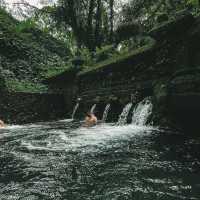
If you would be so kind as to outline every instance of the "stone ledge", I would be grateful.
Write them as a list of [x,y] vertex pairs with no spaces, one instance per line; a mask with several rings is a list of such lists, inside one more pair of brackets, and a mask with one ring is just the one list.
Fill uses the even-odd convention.
[[176,18],[174,20],[170,20],[166,22],[165,22],[158,26],[152,29],[149,33],[149,35],[158,41],[163,40],[167,38],[172,38],[172,37],[176,38],[183,35],[184,32],[188,31],[188,29],[192,26],[195,21],[195,19],[192,14],[186,11],[181,11],[183,12],[178,13]]

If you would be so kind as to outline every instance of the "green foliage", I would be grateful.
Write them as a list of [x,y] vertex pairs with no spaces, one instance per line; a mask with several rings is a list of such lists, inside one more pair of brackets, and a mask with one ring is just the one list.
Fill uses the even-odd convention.
[[153,28],[157,22],[157,20],[161,15],[165,14],[165,18],[166,17],[170,19],[173,18],[176,14],[176,12],[182,10],[187,9],[194,13],[194,14],[198,14],[200,9],[199,0],[186,0],[182,1],[164,0],[160,0],[156,1],[152,0],[130,0],[123,8],[121,14],[121,19],[122,23],[127,22],[125,23],[135,22],[135,21],[139,22],[144,25],[147,31]]
[[16,79],[7,79],[5,85],[6,89],[11,92],[23,92],[34,93],[38,93],[47,92],[48,89],[47,86],[40,83],[34,83],[27,81],[22,80],[20,81]]
[[[108,4],[112,1],[97,1],[93,4],[88,0],[79,1],[59,0],[57,5],[53,7],[44,7],[42,11],[37,13],[36,18],[27,19],[26,21],[18,22],[11,16],[2,9],[0,9],[0,57],[3,69],[11,72],[12,76],[7,83],[8,88],[20,90],[34,90],[34,88],[41,88],[37,85],[43,79],[59,74],[72,67],[71,60],[75,55],[77,49],[85,62],[84,72],[105,66],[114,62],[118,62],[136,54],[142,52],[151,47],[152,40],[145,36],[141,36],[143,33],[156,25],[168,20],[175,16],[176,11],[183,9],[191,9],[195,14],[199,12],[199,0],[176,1],[160,0],[156,1],[150,0],[130,0],[123,8],[118,20],[111,17],[111,12],[113,8]],[[111,38],[112,32],[111,27],[112,23],[119,25],[115,32],[115,41]],[[119,49],[114,48],[116,44],[119,44]],[[99,6],[97,2],[100,2]],[[98,8],[100,9],[98,14]]]
[[112,36],[114,20],[114,13],[113,0],[105,1],[107,0],[85,0],[81,1],[77,0],[58,0],[58,3],[51,9],[47,8],[42,10],[42,14],[43,12],[50,14],[48,19],[53,19],[51,20],[47,20],[47,24],[54,28],[54,25],[62,31],[65,31],[67,35],[70,32],[74,33],[71,39],[76,40],[76,46],[79,48],[87,48],[91,51],[94,51],[96,47],[100,47],[103,45],[107,44],[113,40]]
[[100,62],[104,61],[111,58],[111,57],[115,56],[119,54],[117,50],[115,49],[113,45],[107,45],[100,48],[96,48],[96,50],[95,52],[91,52],[90,50],[86,48],[82,48],[80,51],[80,55],[81,57],[84,61],[84,68],[92,68],[90,67],[94,66]]
[[86,66],[90,66],[94,64],[95,63],[93,58],[92,55],[92,54],[88,48],[81,48],[79,52],[80,53],[80,57],[84,60],[84,65]]
[[67,69],[68,65],[67,61],[71,55],[70,50],[62,42],[58,40],[46,33],[36,28],[35,22],[30,19],[26,21],[18,22],[7,13],[4,10],[0,9],[0,19],[2,19],[0,22],[0,54],[1,74],[3,74],[4,78],[7,82],[6,88],[12,90],[16,89],[21,91],[25,90],[36,91],[42,90],[42,88],[38,85],[41,80],[47,77],[51,74],[55,74]]
[[2,8],[0,8],[0,25],[1,29],[4,29],[2,30],[7,29],[12,30],[18,22],[16,19],[15,19]]
[[21,22],[16,25],[16,30],[15,28],[16,33],[21,33],[27,30],[34,29],[36,28],[36,24],[32,19],[28,19],[26,20]]
[[107,46],[103,46],[103,47],[99,49],[98,47],[95,55],[95,62],[97,63],[105,60],[110,58],[111,57],[118,52],[114,49],[113,45],[105,45]]
[[144,46],[150,44],[152,40],[152,38],[145,36],[135,36],[137,37],[133,37],[127,40],[125,40],[119,43],[121,44],[119,44],[120,46],[121,47],[119,52],[121,53],[125,53],[131,51],[132,51],[139,48]]
[[102,66],[104,66],[104,64],[112,63],[114,61],[119,59],[120,60],[126,57],[127,56],[134,54],[141,51],[147,47],[152,45],[154,42],[153,38],[141,36],[139,37],[134,37],[127,40],[122,41],[118,46],[121,48],[117,49],[113,46],[115,45],[108,45],[104,46],[101,48],[97,48],[95,52],[90,52],[87,48],[81,49],[80,54],[81,56],[84,60],[84,71],[92,70]]
[[188,0],[186,1],[187,5],[189,5],[196,6],[196,7],[200,6],[199,4],[199,0]]
[[52,68],[50,68],[43,72],[42,77],[43,75],[43,79],[49,78],[57,75],[67,70],[71,67],[71,64],[69,63],[61,67],[59,66],[56,67],[56,66]]
[[112,57],[101,62],[97,63],[94,65],[84,69],[80,74],[83,74],[88,72],[91,71],[106,67],[108,66],[106,65],[115,65],[115,63],[118,63],[124,60],[137,55],[142,53],[151,49],[155,46],[155,42],[154,40],[150,40],[149,43],[143,46],[138,48],[131,51],[121,51],[119,55],[119,53],[112,54]]
[[60,41],[69,49],[71,54],[74,56],[77,48],[76,47],[75,37],[71,29],[65,26],[63,23],[59,24],[57,22],[52,16],[53,14],[53,17],[56,10],[56,7],[52,6],[54,7],[46,6],[48,7],[43,7],[41,10],[36,13],[33,19],[35,21],[37,28],[41,30],[43,32],[48,34],[52,36],[56,39]]
[[139,23],[135,23],[131,22],[133,23],[124,23],[119,25],[115,33],[116,42],[119,43],[121,41],[126,40],[134,36],[136,36],[142,34],[143,30],[142,31],[142,27]]

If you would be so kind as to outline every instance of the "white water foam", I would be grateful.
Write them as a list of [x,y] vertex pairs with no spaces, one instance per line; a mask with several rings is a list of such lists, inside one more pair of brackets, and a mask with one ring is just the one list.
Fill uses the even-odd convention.
[[4,130],[9,129],[16,129],[25,128],[25,125],[7,125],[6,127],[0,128]]
[[[101,148],[112,148],[112,145],[117,145],[122,141],[137,136],[141,136],[151,133],[153,127],[148,127],[142,126],[142,127],[134,125],[134,124],[118,126],[114,126],[114,124],[100,124],[94,127],[89,128],[83,127],[78,128],[74,130],[70,130],[69,128],[63,129],[50,129],[51,124],[41,123],[42,124],[13,125],[6,127],[7,131],[2,131],[1,137],[7,137],[7,134],[12,135],[12,131],[8,130],[15,130],[22,129],[22,134],[24,134],[23,139],[21,136],[21,146],[26,148],[30,150],[53,151],[82,151],[80,152],[97,151]],[[34,131],[36,134],[35,137],[29,137],[29,134],[34,134]],[[41,140],[38,139],[41,135],[45,138]],[[72,121],[72,119],[67,119],[64,121],[68,122]],[[36,128],[36,132],[35,132],[34,128]],[[129,111],[130,104],[128,109]],[[48,127],[48,129],[44,129]],[[44,134],[42,133],[44,130]]]
[[66,119],[60,120],[57,122],[71,122],[75,119],[71,118],[73,119]]
[[10,124],[6,125],[6,127],[2,128],[0,128],[5,130],[7,129],[10,130],[20,129],[24,129],[39,128],[44,128],[49,127],[48,123],[50,122],[45,122],[47,123],[43,123],[29,124],[20,125]]
[[111,124],[102,124],[91,128],[87,128],[83,127],[73,130],[70,132],[65,132],[65,130],[53,130],[49,131],[49,137],[44,140],[41,145],[41,141],[33,140],[34,141],[24,140],[21,142],[21,146],[26,148],[30,150],[45,151],[50,151],[48,152],[57,151],[79,151],[83,153],[86,152],[95,152],[102,148],[111,148],[116,145],[119,145],[120,142],[136,136],[140,136],[141,137],[150,133],[151,133],[152,129],[151,127],[141,127],[133,125],[121,126],[114,126]]
[[53,151],[51,152],[56,151],[60,151],[64,149],[65,148],[53,147],[53,149],[50,142],[47,146],[38,146],[34,145],[30,142],[24,142],[24,140],[21,144],[22,147],[25,147],[29,150],[35,150],[44,151],[42,150],[50,152]]
[[70,135],[63,133],[62,133],[58,136],[64,141],[66,146],[66,150],[76,150],[80,149],[89,150],[93,150],[95,149],[91,147],[99,148],[97,147],[107,147],[108,143],[116,142],[125,139],[139,135],[141,136],[148,133],[147,132],[153,129],[149,127],[139,127],[134,125],[120,126],[114,126],[110,125],[106,124],[108,125],[99,125],[95,127],[90,128],[86,128],[82,127],[73,131],[72,131]]

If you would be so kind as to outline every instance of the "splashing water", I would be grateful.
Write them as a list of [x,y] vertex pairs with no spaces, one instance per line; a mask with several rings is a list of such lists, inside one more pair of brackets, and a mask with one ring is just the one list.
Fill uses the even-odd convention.
[[108,104],[107,104],[104,111],[102,119],[102,122],[106,122],[109,110],[110,110],[110,106],[112,105]]
[[117,125],[125,125],[127,122],[127,118],[131,108],[132,108],[132,103],[128,103],[124,108],[122,112],[119,117],[119,119]]
[[90,128],[86,128],[82,127],[73,131],[72,131],[70,135],[68,135],[64,132],[58,132],[58,135],[60,138],[64,143],[62,147],[57,146],[57,147],[53,147],[52,145],[51,150],[55,148],[57,150],[58,147],[62,149],[63,148],[64,148],[66,152],[71,151],[81,151],[83,155],[83,153],[93,152],[97,152],[101,151],[102,147],[104,149],[109,149],[119,145],[120,142],[124,140],[129,140],[129,138],[134,137],[138,135],[142,137],[143,133],[145,135],[150,133],[153,130],[147,127],[139,127],[131,124],[126,126],[114,126],[110,124],[103,124]]
[[9,126],[4,129],[0,129],[0,195],[0,199],[11,200],[36,200],[40,199],[49,200],[60,200],[67,199],[71,200],[90,199],[101,199],[105,200],[118,199],[148,199],[160,199],[181,200],[186,199],[195,200],[199,200],[199,183],[197,176],[197,172],[200,166],[200,159],[199,154],[195,152],[200,146],[199,140],[194,139],[190,139],[174,132],[163,130],[157,130],[152,127],[142,126],[138,126],[131,124],[124,126],[114,126],[114,124],[100,124],[94,127],[88,128],[82,127],[75,121],[65,121],[49,122],[19,126]]
[[152,112],[153,106],[149,98],[150,97],[145,98],[144,100],[137,104],[133,111],[132,124],[140,126],[142,126],[146,125],[147,122]]
[[94,104],[91,109],[90,112],[93,113],[94,113],[94,112],[96,108],[96,104]]
[[77,103],[74,108],[73,110],[72,117],[70,118],[74,119],[76,113],[79,107],[79,103]]

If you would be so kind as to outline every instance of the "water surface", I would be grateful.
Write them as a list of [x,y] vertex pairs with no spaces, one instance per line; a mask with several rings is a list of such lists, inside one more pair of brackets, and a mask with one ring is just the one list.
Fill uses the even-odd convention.
[[141,127],[133,125],[117,126],[110,124],[103,124],[89,129],[80,127],[80,123],[69,120],[64,120],[59,122],[43,123],[21,126],[12,126],[0,130],[0,199],[3,200],[110,200],[124,200],[128,199],[141,200],[181,200],[183,199],[200,200],[200,143],[199,139],[190,138],[176,132],[149,127]]

